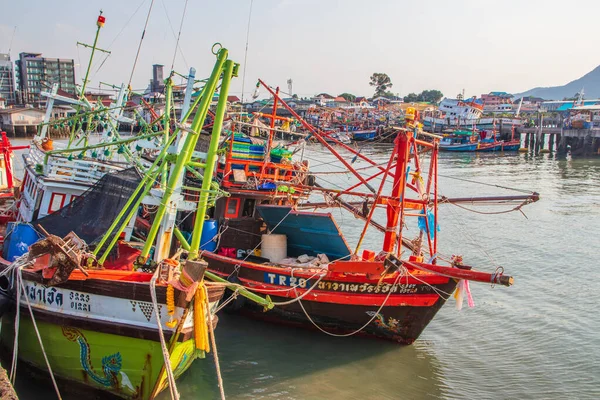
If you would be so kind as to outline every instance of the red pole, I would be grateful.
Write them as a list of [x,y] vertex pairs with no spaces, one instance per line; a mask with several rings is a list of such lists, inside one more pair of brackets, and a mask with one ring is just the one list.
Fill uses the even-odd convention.
[[[432,154],[432,161],[434,164],[433,180],[434,188],[434,210],[433,208],[434,216],[434,233],[437,229],[438,223],[438,144],[436,140],[434,150]],[[433,250],[433,254],[437,254],[437,243],[438,235],[434,234]],[[438,261],[434,258],[433,262],[434,264]]]
[[10,143],[6,135],[6,132],[2,131],[1,134],[2,144],[2,148],[1,150],[4,158],[7,182],[7,188],[12,190],[13,186],[13,178],[11,161],[11,157],[12,153]]
[[369,225],[370,225],[373,215],[378,203],[386,181],[388,174],[390,170],[396,154],[396,149],[395,147],[390,156],[384,175],[382,179],[376,196],[374,200],[368,215],[366,219],[365,225],[362,231],[358,242],[354,252],[355,256],[358,252],[361,244],[363,240]]
[[[311,132],[320,143],[324,146],[335,156],[339,159],[341,163],[367,187],[371,192],[375,193],[375,189],[347,162],[341,155],[337,153],[333,147],[327,143],[319,133],[290,107],[282,100],[279,97],[272,89],[261,80],[258,81],[273,95],[280,100],[282,104],[296,119],[300,121],[303,126]],[[368,160],[373,164],[376,165],[372,160]],[[333,139],[335,143],[340,143]]]
[[404,205],[404,195],[406,180],[406,176],[405,172],[408,164],[409,146],[409,134],[406,132],[400,132],[396,139],[396,148],[395,152],[397,156],[397,162],[391,197],[402,200],[399,205],[387,204],[387,222],[383,245],[383,251],[389,253],[394,252],[394,247],[398,239],[401,239],[401,229],[400,236],[396,233],[396,228],[402,210]]
[[271,115],[264,115],[264,117],[269,118],[270,118],[271,122],[270,125],[269,138],[267,147],[266,152],[268,157],[269,156],[272,145],[273,139],[274,129],[276,114],[278,103],[279,96],[278,96],[280,88],[278,86],[275,93],[274,94],[274,100],[273,104],[272,113]]

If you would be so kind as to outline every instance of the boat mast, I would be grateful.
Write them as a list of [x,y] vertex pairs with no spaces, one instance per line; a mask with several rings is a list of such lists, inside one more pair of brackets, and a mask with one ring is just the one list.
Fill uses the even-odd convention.
[[[410,148],[409,141],[412,137],[412,133],[405,130],[399,132],[395,142],[395,152],[397,156],[396,170],[395,171],[391,196],[395,201],[387,203],[386,209],[387,221],[382,251],[389,253],[394,252],[396,244],[402,242],[402,232],[403,214],[405,195],[406,179]],[[400,229],[397,228],[400,222]],[[402,246],[398,246],[399,251]]]

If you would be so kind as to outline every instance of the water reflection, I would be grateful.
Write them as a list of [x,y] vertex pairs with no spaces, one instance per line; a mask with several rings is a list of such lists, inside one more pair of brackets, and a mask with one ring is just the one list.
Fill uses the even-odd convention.
[[[444,382],[439,362],[431,350],[432,343],[422,343],[418,341],[412,346],[399,346],[391,342],[360,338],[336,338],[327,336],[322,333],[267,324],[237,316],[224,314],[220,318],[218,333],[219,356],[228,399],[262,398],[289,399],[398,399],[411,392],[413,398],[431,397],[436,398],[444,397],[449,389]],[[211,359],[194,364],[178,383],[183,398],[202,398],[206,390],[211,395],[205,398],[217,398],[216,377]]]

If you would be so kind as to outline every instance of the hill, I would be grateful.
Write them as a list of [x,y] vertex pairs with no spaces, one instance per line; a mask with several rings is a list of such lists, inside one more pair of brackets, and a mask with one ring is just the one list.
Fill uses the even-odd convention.
[[571,98],[583,88],[584,88],[585,98],[592,99],[600,98],[600,65],[593,70],[580,78],[572,81],[562,86],[546,87],[537,87],[521,93],[514,94],[515,98],[519,98],[525,96],[531,96],[540,97],[546,100],[561,100],[564,98]]

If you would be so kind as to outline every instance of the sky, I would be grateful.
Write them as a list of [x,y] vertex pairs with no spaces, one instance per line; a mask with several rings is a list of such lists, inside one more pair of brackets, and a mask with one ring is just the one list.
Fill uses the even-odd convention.
[[[210,1],[188,0],[173,70],[186,75],[191,65],[197,69],[196,77],[208,77],[215,60],[210,48],[217,41],[229,50],[230,58],[242,64],[240,71],[245,71],[245,98],[250,97],[258,77],[287,92],[287,79],[293,79],[293,92],[303,98],[324,92],[335,95],[346,92],[370,97],[374,90],[369,84],[369,76],[375,72],[387,73],[394,84],[390,91],[402,95],[427,89],[439,89],[448,97],[454,97],[464,89],[467,96],[497,91],[516,93],[535,87],[562,85],[583,75],[600,64],[600,54],[597,50],[597,19],[600,14],[600,0],[501,0],[428,0],[228,0]],[[45,57],[74,58],[76,65],[76,80],[81,83],[91,50],[76,45],[77,41],[92,44],[96,29],[95,21],[101,6],[106,20],[98,41],[98,47],[112,51],[109,57],[98,52],[92,66],[90,88],[97,88],[101,81],[116,84],[129,81],[148,11],[152,3],[148,25],[132,80],[133,89],[145,89],[151,77],[152,64],[165,64],[165,75],[171,67],[186,0],[106,0],[100,1],[60,0],[0,0],[0,53],[10,51],[13,61],[22,52],[41,52]],[[241,75],[232,82],[231,93],[240,96],[244,79]],[[245,51],[249,16],[250,22],[247,55]]]

